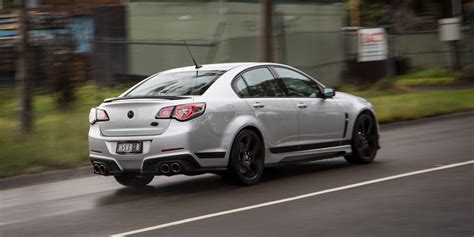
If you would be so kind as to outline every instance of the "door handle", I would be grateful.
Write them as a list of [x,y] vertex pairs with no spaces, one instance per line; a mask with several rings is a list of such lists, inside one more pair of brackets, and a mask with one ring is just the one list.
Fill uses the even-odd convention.
[[307,104],[301,103],[297,105],[297,107],[303,109],[303,108],[307,108],[309,106],[305,105]]
[[256,108],[262,108],[266,105],[259,103],[261,102],[257,102],[253,104],[253,107]]

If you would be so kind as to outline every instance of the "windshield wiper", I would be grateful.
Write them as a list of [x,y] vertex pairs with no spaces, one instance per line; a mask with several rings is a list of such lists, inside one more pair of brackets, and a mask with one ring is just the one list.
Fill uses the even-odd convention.
[[128,96],[130,97],[124,96],[126,97],[118,97],[105,99],[103,102],[105,103],[119,100],[136,99],[160,99],[171,100],[175,100],[186,99],[190,97],[172,96]]

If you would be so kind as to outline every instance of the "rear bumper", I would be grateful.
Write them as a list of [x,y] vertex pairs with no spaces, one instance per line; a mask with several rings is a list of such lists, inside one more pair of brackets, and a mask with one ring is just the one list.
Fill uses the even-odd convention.
[[[162,134],[154,136],[140,136],[112,137],[104,136],[101,132],[97,124],[91,126],[89,132],[89,155],[92,165],[97,164],[104,165],[109,169],[107,174],[114,175],[118,175],[124,173],[135,173],[161,175],[188,174],[194,174],[210,172],[225,169],[227,165],[226,153],[219,143],[201,139],[196,142],[197,138],[193,137],[196,133],[193,123],[181,123],[177,124],[171,124],[167,131]],[[143,154],[120,154],[116,153],[117,143],[125,141],[138,141],[143,142]],[[180,172],[172,172],[164,174],[159,170],[160,165],[166,163],[171,164],[177,162],[182,168]]]
[[[144,160],[143,165],[140,169],[125,169],[121,168],[119,163],[115,159],[104,158],[90,157],[91,162],[93,166],[97,164],[99,165],[103,165],[107,167],[107,171],[104,175],[140,174],[163,175],[169,176],[180,174],[190,175],[194,175],[213,172],[217,172],[226,170],[226,167],[202,167],[191,154],[182,154],[180,155],[164,156],[162,157],[152,158]],[[167,172],[164,173],[160,167],[165,164],[170,165],[176,163],[182,168],[178,171],[174,171],[171,169]]]

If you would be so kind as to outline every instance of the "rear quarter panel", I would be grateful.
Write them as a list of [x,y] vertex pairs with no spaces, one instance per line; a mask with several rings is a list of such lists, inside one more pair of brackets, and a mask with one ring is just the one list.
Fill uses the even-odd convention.
[[[253,127],[262,132],[264,143],[266,142],[265,135],[260,124],[256,118],[252,110],[244,100],[237,96],[231,85],[234,78],[243,70],[253,65],[239,66],[228,71],[223,75],[203,94],[202,99],[207,104],[206,111],[199,123],[199,127],[194,134],[195,140],[201,139],[195,143],[195,147],[199,152],[208,151],[225,151],[226,155],[223,162],[227,166],[232,144],[237,134],[243,129],[247,127]],[[268,145],[265,144],[266,163],[272,162],[274,159],[268,149]],[[203,161],[202,165],[207,165],[209,161]]]

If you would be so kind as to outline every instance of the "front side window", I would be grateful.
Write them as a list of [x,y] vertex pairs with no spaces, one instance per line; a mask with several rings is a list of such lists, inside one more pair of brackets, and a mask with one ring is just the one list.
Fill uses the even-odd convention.
[[269,69],[265,68],[258,68],[246,72],[241,75],[247,85],[252,97],[280,97],[284,96],[284,93],[280,86],[278,82],[273,76]]
[[125,97],[159,96],[180,96],[201,95],[226,71],[190,71],[188,72],[179,72],[159,74],[154,76],[132,90],[125,95]]
[[278,67],[274,67],[274,69],[287,88],[290,97],[320,97],[320,90],[316,82],[313,80],[295,71],[284,68]]

